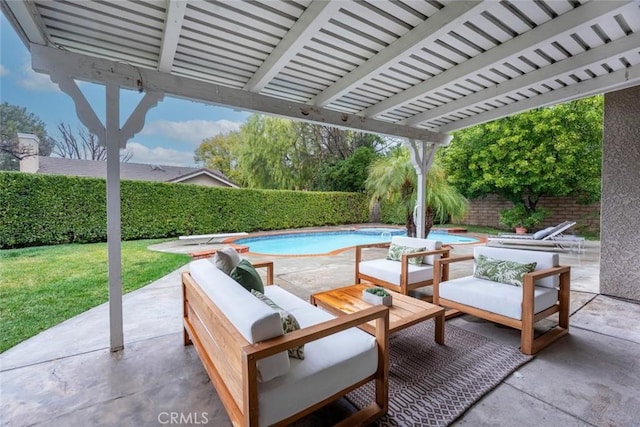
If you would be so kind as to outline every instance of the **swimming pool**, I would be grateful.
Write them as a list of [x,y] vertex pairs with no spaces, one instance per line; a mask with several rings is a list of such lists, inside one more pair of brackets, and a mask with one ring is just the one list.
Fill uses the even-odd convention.
[[[268,255],[314,255],[325,254],[350,247],[362,244],[390,242],[392,235],[406,235],[405,230],[390,228],[365,228],[356,230],[278,234],[236,239],[233,243],[249,247],[249,252]],[[428,239],[438,240],[444,243],[474,243],[480,241],[475,238],[453,235],[442,232],[430,232]]]

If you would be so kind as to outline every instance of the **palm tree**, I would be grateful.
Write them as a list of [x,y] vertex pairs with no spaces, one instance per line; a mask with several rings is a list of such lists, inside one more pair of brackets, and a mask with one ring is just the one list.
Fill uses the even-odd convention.
[[[407,235],[412,237],[416,236],[416,227],[413,216],[414,208],[416,204],[417,174],[411,162],[408,150],[402,147],[398,147],[390,152],[387,156],[380,158],[371,164],[365,186],[371,197],[371,203],[378,201],[385,201],[398,206],[402,211],[406,219]],[[467,211],[467,201],[457,190],[447,182],[446,175],[437,157],[429,171],[426,178],[425,217],[425,234],[428,234],[433,225],[435,218],[443,222],[449,218],[453,220],[461,219]]]

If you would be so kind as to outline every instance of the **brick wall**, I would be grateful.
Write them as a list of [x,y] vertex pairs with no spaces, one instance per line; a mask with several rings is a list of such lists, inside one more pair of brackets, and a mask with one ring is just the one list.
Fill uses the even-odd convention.
[[[599,232],[600,224],[600,203],[585,205],[579,204],[573,197],[542,197],[538,203],[538,206],[547,208],[551,210],[552,214],[536,227],[538,229],[557,224],[564,221],[575,221],[578,223],[568,232],[579,233],[583,231]],[[512,203],[496,195],[491,195],[484,198],[474,199],[469,201],[469,210],[467,216],[460,222],[465,224],[504,228],[499,222],[499,214],[501,210],[513,207]]]

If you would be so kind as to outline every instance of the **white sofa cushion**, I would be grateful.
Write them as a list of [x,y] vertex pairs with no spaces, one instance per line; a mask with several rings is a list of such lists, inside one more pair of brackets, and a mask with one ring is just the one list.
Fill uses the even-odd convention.
[[[401,263],[395,261],[384,259],[377,259],[375,260],[364,261],[359,264],[359,269],[360,273],[369,276],[400,286],[401,270]],[[433,267],[429,265],[423,264],[417,266],[410,264],[408,266],[408,283],[410,284],[433,279]]]
[[[427,251],[441,249],[442,244],[440,241],[407,237],[401,236],[392,236],[392,241],[390,242],[398,245],[416,248],[426,248]],[[423,257],[423,263],[433,265],[436,259],[440,259],[440,256],[431,255]]]
[[[283,330],[280,315],[274,310],[261,301],[206,259],[190,262],[189,269],[192,277],[208,296],[249,343],[255,343],[283,335]],[[257,365],[259,381],[268,381],[286,373],[289,369],[289,358],[286,351],[259,361]]]
[[[537,263],[535,271],[555,267],[559,265],[559,255],[555,253],[509,249],[492,247],[479,246],[474,248],[474,274],[475,272],[475,261],[480,254],[493,258],[503,260],[513,261],[524,264],[535,262]],[[550,288],[557,288],[559,285],[559,277],[556,275],[554,276],[536,280],[534,285]]]
[[[259,384],[259,425],[264,426],[272,424],[333,395],[338,390],[343,389],[375,373],[377,368],[378,354],[375,338],[357,328],[352,328],[342,332],[305,344],[305,360],[291,359],[291,367],[287,374],[266,382]],[[308,303],[277,286],[265,286],[265,294],[281,307],[294,314],[303,329],[304,328],[336,317]]]
[[[468,276],[439,283],[439,297],[446,299],[519,320],[522,320],[522,298],[523,288]],[[558,290],[537,285],[534,290],[534,312],[537,313],[554,305],[558,299]]]

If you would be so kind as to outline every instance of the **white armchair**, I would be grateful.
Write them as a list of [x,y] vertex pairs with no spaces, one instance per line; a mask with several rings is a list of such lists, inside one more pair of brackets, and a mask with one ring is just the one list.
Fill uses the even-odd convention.
[[[391,243],[375,244],[369,244],[356,246],[355,265],[355,282],[360,283],[364,280],[408,296],[410,291],[433,284],[434,262],[438,259],[448,257],[451,250],[447,248],[443,249],[440,241],[398,236],[393,236]],[[391,260],[385,258],[362,261],[362,250],[368,248],[389,248],[391,244],[410,248],[425,249],[421,251],[402,254],[400,261]],[[442,280],[448,280],[448,264],[440,270]],[[408,260],[421,258],[415,265]]]
[[[448,280],[443,278],[434,280],[433,293],[433,303],[444,307],[456,309],[462,312],[521,330],[521,352],[532,355],[569,332],[570,267],[559,265],[559,254],[534,251],[528,251],[486,247],[475,247],[473,255],[453,257],[436,261],[434,270],[437,278],[439,269],[445,269],[450,263],[474,260],[474,275]],[[477,274],[479,261],[481,256],[490,258],[489,262],[494,264],[498,261],[518,263],[520,266],[536,262],[534,270],[522,275],[522,282],[513,282],[515,275],[510,277],[509,272],[495,270],[498,274],[489,281],[484,273]],[[534,332],[534,323],[558,312],[558,325],[536,338]]]

